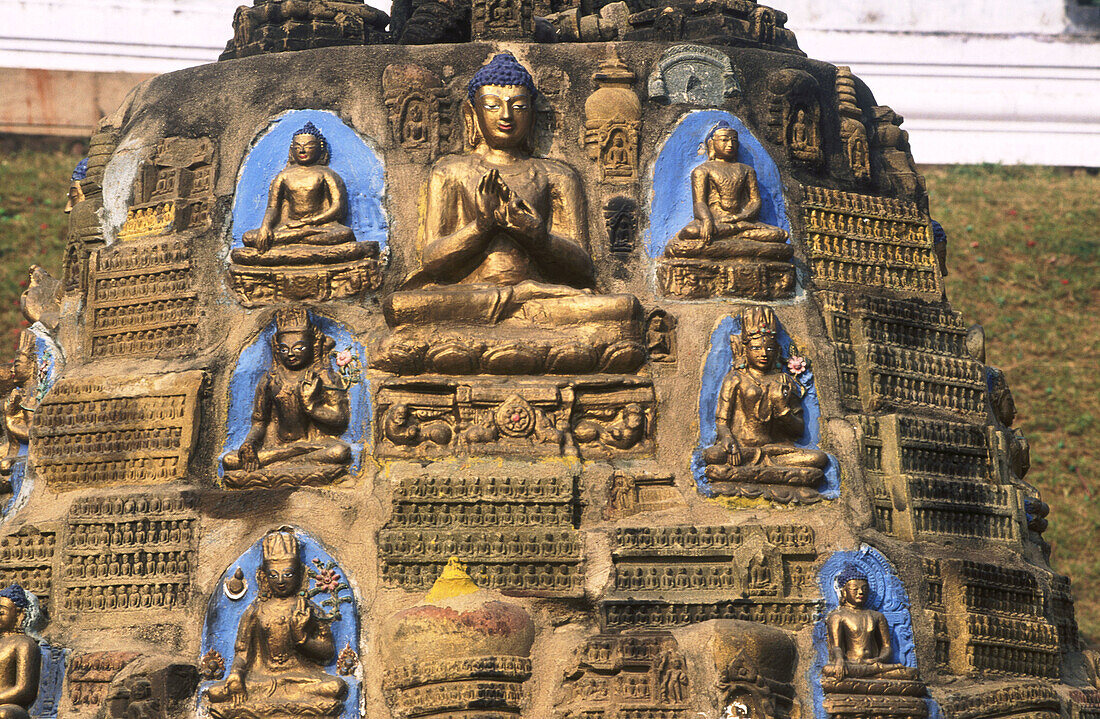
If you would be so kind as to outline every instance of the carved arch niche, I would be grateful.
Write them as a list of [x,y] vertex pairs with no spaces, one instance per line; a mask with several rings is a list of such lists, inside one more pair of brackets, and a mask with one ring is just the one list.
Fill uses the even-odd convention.
[[791,160],[798,163],[815,167],[821,164],[824,159],[821,128],[821,89],[817,80],[806,71],[790,68],[773,72],[768,79],[768,120],[769,136],[772,141],[785,147]]

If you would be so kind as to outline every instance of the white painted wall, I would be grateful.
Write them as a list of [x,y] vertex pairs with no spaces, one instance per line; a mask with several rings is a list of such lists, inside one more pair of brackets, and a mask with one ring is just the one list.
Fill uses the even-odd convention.
[[[888,104],[905,117],[917,161],[926,163],[995,162],[1100,166],[1100,10],[1082,10],[1069,17],[1063,0],[774,0],[769,3],[787,12],[802,49],[815,58],[850,66],[872,88],[880,104]],[[215,60],[232,32],[231,19],[237,5],[251,0],[0,0],[0,16],[6,19],[6,30],[0,33],[0,67],[144,73],[161,73]]]

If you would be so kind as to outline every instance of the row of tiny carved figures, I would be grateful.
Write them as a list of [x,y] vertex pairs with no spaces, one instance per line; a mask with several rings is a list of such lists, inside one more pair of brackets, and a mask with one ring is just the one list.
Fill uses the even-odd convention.
[[513,496],[518,500],[536,499],[546,496],[552,497],[567,496],[571,493],[571,487],[556,478],[538,478],[520,480],[502,477],[473,478],[444,476],[439,478],[429,477],[417,481],[399,484],[394,491],[394,499],[419,498],[461,498],[465,497],[482,498],[489,496],[503,499]]
[[927,406],[940,406],[964,412],[979,412],[983,406],[984,394],[980,388],[964,388],[949,384],[935,382],[924,379],[872,372],[871,379],[871,391],[873,395],[890,398],[896,401]]
[[154,584],[76,587],[66,589],[62,605],[64,609],[72,611],[155,608],[171,608],[177,606],[189,596],[189,585],[182,583]]
[[178,420],[185,416],[186,396],[170,397],[151,397],[146,401],[139,397],[127,397],[71,402],[56,402],[42,405],[38,411],[49,427],[59,429],[87,424],[104,425],[137,422],[147,423]]
[[913,268],[927,269],[933,261],[933,250],[909,246],[900,246],[818,234],[810,235],[810,248],[813,257],[828,256],[841,261],[853,261],[855,257],[862,263],[888,263],[892,265],[907,265]]
[[[479,587],[493,589],[559,590],[573,590],[583,585],[584,576],[577,564],[523,564],[517,563],[471,566],[469,574]],[[407,564],[386,562],[383,569],[383,580],[407,587],[430,587],[440,575],[444,564]]]
[[155,520],[142,519],[121,523],[77,524],[71,530],[69,544],[73,547],[86,547],[116,546],[173,543],[189,544],[194,536],[193,520]]
[[193,281],[192,274],[189,269],[173,269],[146,275],[136,275],[114,278],[97,278],[95,283],[94,300],[98,303],[119,300],[138,300],[148,298],[158,298],[165,295],[192,291]]
[[807,185],[804,189],[805,195],[805,204],[819,206],[826,209],[837,209],[872,214],[880,214],[907,219],[920,220],[920,211],[916,204],[908,201],[885,197],[878,197],[849,193],[834,189]]
[[160,243],[152,246],[143,246],[141,252],[130,252],[115,254],[104,252],[100,254],[97,269],[100,273],[126,271],[138,271],[168,265],[180,265],[189,263],[192,256],[190,241],[180,241],[176,242]]
[[[929,244],[927,230],[925,225],[865,218],[831,212],[821,212],[812,209],[808,217],[807,228],[812,231],[827,234],[834,239],[845,237],[884,240],[888,243],[905,243],[904,249],[912,250]],[[886,247],[887,243],[870,243]],[[898,249],[903,249],[894,245],[888,245]],[[811,235],[812,239],[821,235]]]
[[95,330],[104,330],[156,322],[183,321],[194,318],[196,302],[193,297],[156,300],[134,305],[97,307],[94,312],[93,322]]
[[23,542],[0,546],[0,562],[15,561],[24,561],[36,559],[46,559],[52,557],[55,549],[55,538],[51,534],[47,537],[39,536],[35,542],[27,544]]
[[[616,533],[616,544],[618,549],[650,549],[681,547],[689,548],[700,547],[731,547],[738,546],[742,543],[744,535],[741,527],[725,526],[711,526],[697,527],[691,526],[654,530],[646,528],[621,528]],[[812,528],[804,525],[786,525],[764,529],[767,540],[773,544],[785,547],[813,547],[814,535]]]
[[426,535],[421,532],[384,532],[380,540],[379,550],[388,555],[415,555],[432,554],[447,557],[458,555],[471,560],[490,557],[530,558],[537,560],[549,560],[561,558],[579,558],[585,542],[577,531],[567,531],[558,536],[551,532],[530,534],[525,537],[515,534],[507,536],[499,532],[474,532],[454,530],[442,535]]
[[66,560],[65,575],[70,578],[79,579],[89,579],[115,577],[149,577],[166,575],[187,577],[191,572],[191,552],[147,552],[139,550],[133,554],[112,554],[109,559],[105,554],[82,556],[67,556]]
[[[782,577],[773,577],[770,568],[760,565],[751,566],[747,573],[740,567],[725,565],[693,568],[616,567],[616,588],[620,590],[662,590],[667,589],[686,590],[743,589],[754,592],[779,593]],[[794,576],[791,585],[796,586]]]
[[932,270],[902,269],[890,268],[875,264],[858,264],[845,260],[815,259],[813,263],[814,274],[819,275],[828,281],[849,284],[867,284],[895,289],[929,292],[937,291],[937,282]]
[[574,510],[570,504],[537,504],[533,505],[484,503],[466,504],[439,503],[433,504],[402,504],[395,505],[390,524],[395,527],[450,527],[456,524],[478,527],[563,526],[571,524]]
[[128,430],[109,430],[97,432],[93,435],[79,434],[63,434],[42,438],[43,443],[51,454],[67,454],[72,456],[99,455],[107,454],[178,449],[182,430],[176,427]]

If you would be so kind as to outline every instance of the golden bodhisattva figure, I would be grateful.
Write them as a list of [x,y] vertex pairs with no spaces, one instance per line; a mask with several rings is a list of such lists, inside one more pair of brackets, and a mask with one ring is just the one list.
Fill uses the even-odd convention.
[[[18,349],[10,370],[9,384],[3,406],[4,438],[6,445],[4,455],[0,460],[0,475],[10,474],[12,467],[18,456],[21,444],[26,444],[29,440],[29,430],[32,417],[40,399],[38,395],[39,377],[36,336],[29,330],[23,330],[20,335]],[[3,491],[10,491],[10,486],[5,483]]]
[[426,210],[421,220],[421,266],[382,304],[388,325],[398,329],[376,366],[402,375],[419,372],[417,354],[425,356],[429,370],[452,374],[485,372],[518,374],[634,371],[644,361],[640,305],[632,295],[601,295],[594,292],[595,269],[587,248],[585,204],[581,183],[572,168],[560,162],[531,156],[528,142],[534,126],[536,90],[531,75],[511,54],[498,54],[470,80],[463,116],[469,152],[440,159],[432,169],[426,195]]
[[305,573],[297,539],[292,529],[285,527],[267,533],[262,541],[262,564],[257,573],[258,598],[244,611],[239,623],[232,664],[224,682],[209,687],[205,694],[211,714],[218,719],[281,719],[285,717],[335,717],[341,713],[348,688],[344,680],[323,670],[335,658],[335,646],[330,623],[319,607],[304,596]]
[[231,260],[238,265],[275,267],[342,263],[378,254],[377,242],[356,242],[352,229],[344,224],[348,207],[347,191],[341,177],[328,167],[330,149],[322,133],[308,121],[293,137],[289,152],[288,165],[276,175],[270,186],[266,213],[260,228],[245,232],[243,238],[244,247],[232,250]]
[[737,132],[726,121],[721,121],[710,130],[703,144],[708,160],[694,169],[690,175],[694,217],[665,248],[665,254],[670,257],[719,259],[743,257],[776,260],[789,260],[794,252],[787,242],[788,233],[781,229],[758,221],[762,204],[756,173],[751,166],[736,161],[739,145]]
[[890,662],[893,649],[889,624],[884,613],[865,607],[871,593],[867,576],[855,566],[848,566],[837,576],[839,606],[826,617],[828,662],[822,669],[821,685],[825,695],[824,706],[829,716],[874,715],[925,716],[927,712],[923,699],[927,691],[915,668]]
[[41,652],[37,641],[26,635],[24,628],[26,610],[30,605],[30,600],[25,591],[16,583],[0,591],[0,719],[29,719],[28,710],[37,698],[42,664]]
[[251,429],[238,450],[230,452],[223,459],[225,485],[237,488],[288,486],[327,483],[343,475],[351,461],[351,447],[339,437],[347,427],[350,418],[346,384],[332,369],[329,357],[335,343],[310,321],[305,309],[287,309],[277,312],[272,366],[257,385],[253,405]]
[[[795,378],[780,364],[781,350],[778,338],[779,324],[771,308],[757,306],[743,310],[740,315],[741,335],[730,339],[734,354],[733,367],[723,379],[716,407],[717,442],[703,451],[706,475],[716,493],[751,497],[764,496],[781,501],[810,500],[817,497],[815,487],[823,481],[828,458],[824,452],[794,445],[805,429],[802,402],[805,391]],[[777,492],[774,488],[760,485],[776,485],[797,488],[789,492]]]

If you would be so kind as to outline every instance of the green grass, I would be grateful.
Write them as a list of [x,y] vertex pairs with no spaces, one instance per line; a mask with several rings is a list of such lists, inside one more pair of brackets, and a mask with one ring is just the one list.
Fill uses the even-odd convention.
[[[1017,424],[1031,440],[1033,469],[1026,479],[1039,487],[1052,509],[1047,537],[1053,547],[1052,562],[1056,569],[1073,577],[1079,623],[1085,634],[1100,638],[1100,563],[1094,557],[1094,541],[1100,534],[1100,450],[1094,436],[1100,429],[1100,398],[1095,370],[1100,364],[1100,322],[1095,313],[1100,304],[1100,178],[1079,172],[1034,167],[962,166],[926,169],[934,216],[942,222],[950,237],[948,292],[953,304],[971,322],[984,324],[988,336],[988,361],[1006,372],[1020,412]],[[58,277],[67,221],[63,209],[74,157],[65,154],[24,152],[0,160],[0,331],[10,342],[0,356],[11,356],[21,322],[18,300],[29,264],[39,263]]]

